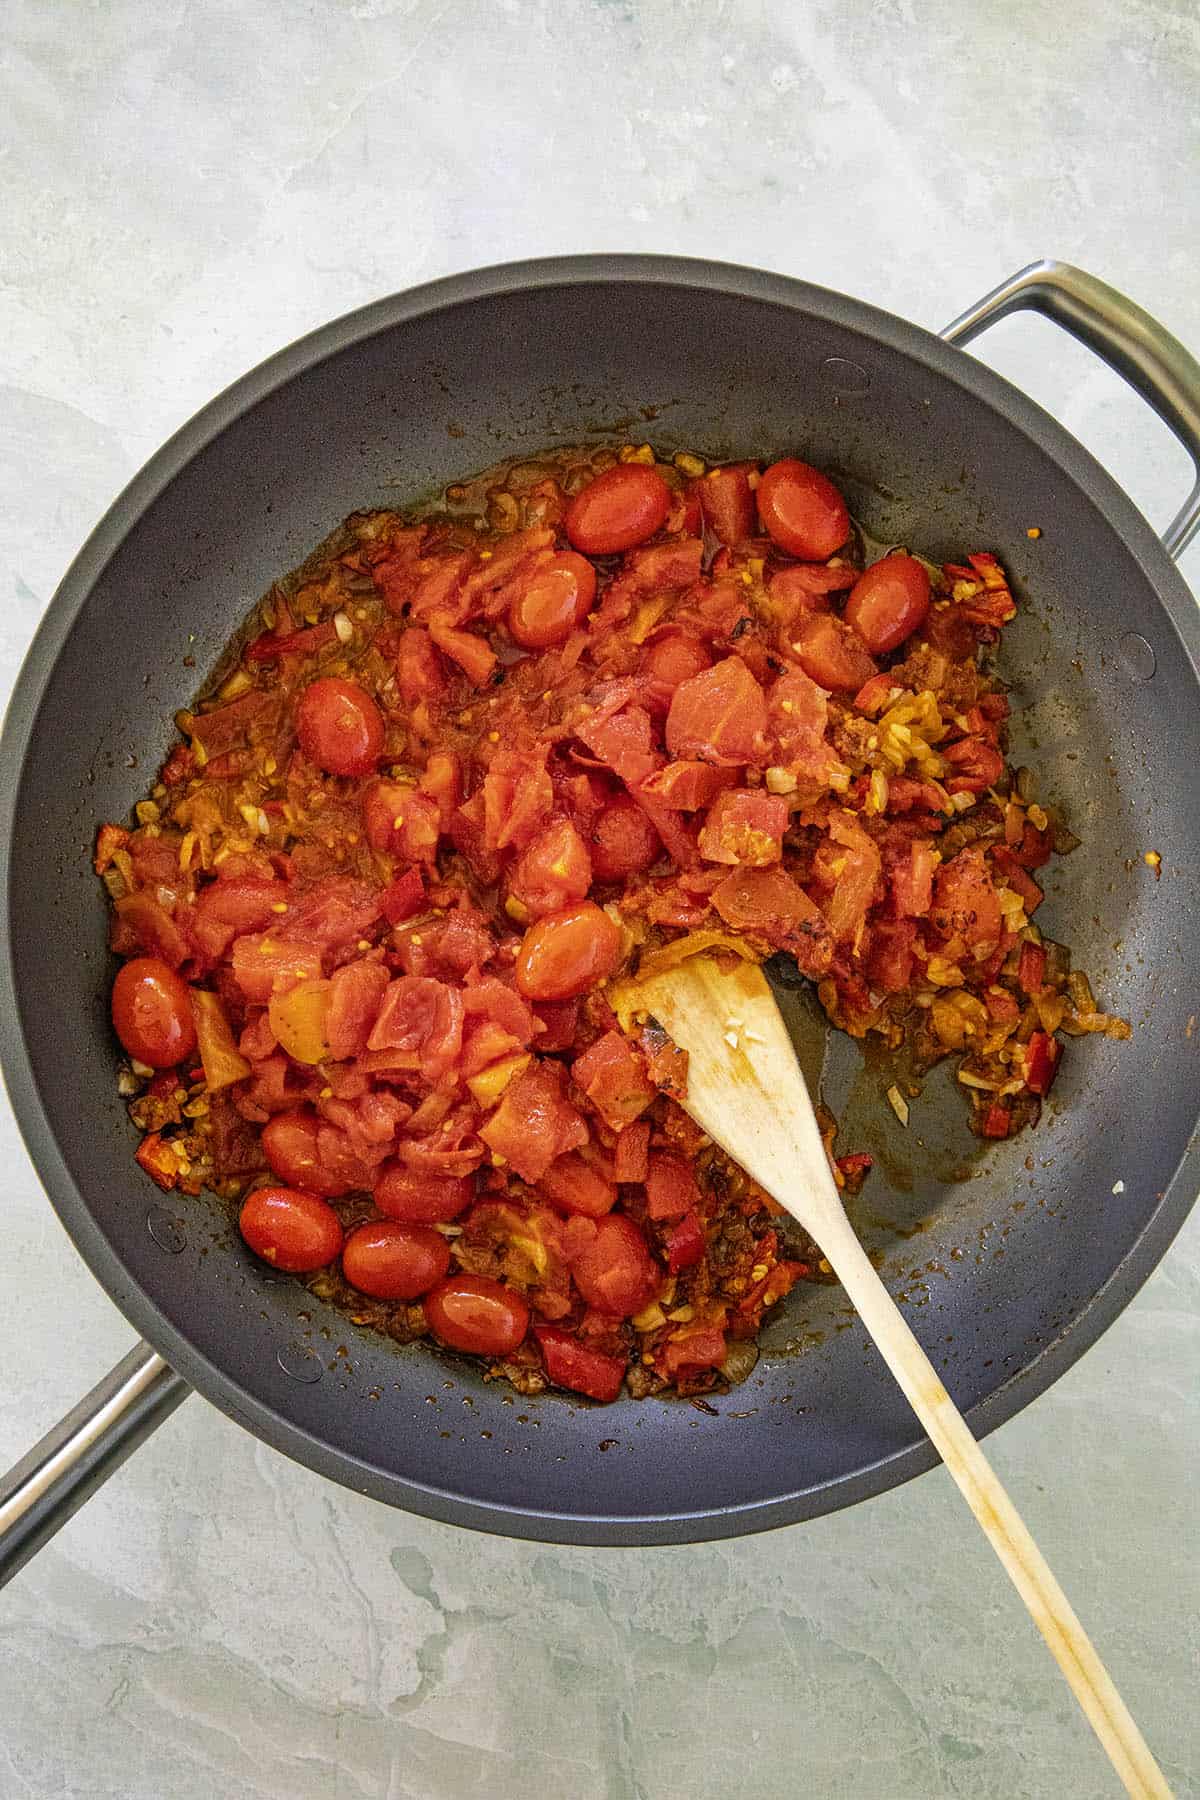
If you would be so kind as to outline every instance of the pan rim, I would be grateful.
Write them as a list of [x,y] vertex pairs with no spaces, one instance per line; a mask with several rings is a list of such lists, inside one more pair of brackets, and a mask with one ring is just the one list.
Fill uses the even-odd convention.
[[[1188,587],[1140,511],[1094,457],[1028,396],[974,358],[922,328],[862,301],[788,276],[706,259],[609,253],[514,261],[450,276],[379,299],[316,328],[235,380],[172,435],[117,496],[73,560],[44,613],[14,685],[0,741],[0,765],[11,777],[0,785],[0,872],[7,928],[0,954],[0,1060],[14,1114],[40,1181],[85,1263],[130,1322],[204,1397],[269,1444],[344,1486],[444,1522],[520,1538],[591,1545],[649,1545],[703,1541],[781,1527],[872,1497],[929,1469],[939,1460],[928,1442],[913,1445],[830,1482],[730,1507],[604,1516],[504,1505],[414,1481],[331,1446],[252,1393],[197,1349],[131,1274],[101,1231],[61,1154],[35,1079],[19,1009],[13,947],[10,849],[13,825],[44,691],[79,609],[130,531],[183,469],[243,413],[312,367],[408,320],[462,305],[525,291],[619,283],[702,290],[770,304],[852,327],[950,381],[1036,442],[1095,507],[1153,588],[1200,685],[1200,617]],[[1195,1200],[1190,1145],[1141,1232],[1097,1292],[1035,1358],[1002,1382],[967,1415],[982,1438],[1047,1389],[1100,1337],[1157,1266]]]

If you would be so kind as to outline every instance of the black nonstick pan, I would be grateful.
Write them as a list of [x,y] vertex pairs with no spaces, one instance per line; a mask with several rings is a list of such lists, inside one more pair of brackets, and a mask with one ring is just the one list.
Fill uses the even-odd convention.
[[0,1487],[0,1576],[12,1571],[190,1386],[266,1441],[346,1486],[445,1521],[529,1538],[614,1545],[698,1540],[782,1525],[866,1498],[931,1466],[935,1455],[835,1287],[800,1287],[769,1330],[756,1371],[710,1407],[625,1399],[603,1410],[555,1396],[525,1402],[427,1345],[401,1350],[354,1327],[251,1259],[211,1197],[160,1196],[131,1161],[135,1138],[115,1089],[104,896],[89,867],[96,822],[125,815],[167,748],[171,723],[254,600],[354,508],[408,503],[505,456],[627,434],[715,456],[799,454],[834,474],[869,533],[940,559],[987,547],[1006,560],[1022,605],[1002,649],[1020,723],[1014,760],[1031,762],[1083,845],[1054,868],[1044,918],[1090,972],[1105,1006],[1133,1021],[1133,1040],[1077,1045],[1038,1131],[986,1149],[972,1139],[950,1076],[931,1080],[904,1133],[853,1045],[824,1035],[803,992],[790,998],[806,1062],[845,1121],[842,1142],[879,1153],[857,1220],[954,1396],[981,1435],[1031,1401],[1097,1338],[1162,1257],[1200,1182],[1191,1146],[1200,1111],[1199,981],[1193,896],[1200,890],[1200,635],[1193,600],[1171,562],[1200,519],[1199,488],[1162,542],[1098,464],[1046,414],[959,347],[995,318],[1022,306],[1045,311],[1124,373],[1200,456],[1200,367],[1151,320],[1100,282],[1062,265],[1040,264],[1005,283],[939,338],[851,299],[758,271],[662,258],[594,257],[521,264],[465,275],[386,300],[323,328],[238,382],[180,432],[140,474],[88,541],[51,604],[18,682],[0,747],[0,847],[7,929],[0,967],[0,1028],[7,1085],[35,1165],[80,1254],[146,1341]]

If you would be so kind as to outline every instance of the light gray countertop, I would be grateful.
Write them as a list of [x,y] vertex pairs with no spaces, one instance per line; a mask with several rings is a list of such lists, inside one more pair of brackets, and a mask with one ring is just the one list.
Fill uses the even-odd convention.
[[[475,264],[554,252],[623,248],[718,256],[804,276],[936,328],[1009,271],[1041,254],[1077,261],[1131,294],[1200,351],[1196,249],[1200,23],[1192,0],[835,0],[799,6],[642,0],[160,0],[9,0],[0,29],[0,699],[64,568],[90,527],[149,452],[225,382],[310,327],[382,293]],[[941,1471],[858,1509],[767,1537],[675,1551],[573,1551],[478,1537],[388,1511],[292,1465],[193,1398],[0,1597],[0,1794],[7,1800],[520,1800],[706,1800],[720,1796],[997,1800],[1111,1795],[1115,1780],[978,1532]],[[1194,1219],[1120,1322],[1048,1394],[990,1439],[989,1450],[1180,1794],[1200,1794],[1197,1718],[1198,1222]],[[0,1458],[11,1461],[126,1348],[133,1334],[78,1261],[1,1109],[8,1302],[0,1318]],[[1183,496],[1186,460],[1143,406],[1047,324],[1025,318],[989,336],[984,354],[1082,436],[1160,526]]]

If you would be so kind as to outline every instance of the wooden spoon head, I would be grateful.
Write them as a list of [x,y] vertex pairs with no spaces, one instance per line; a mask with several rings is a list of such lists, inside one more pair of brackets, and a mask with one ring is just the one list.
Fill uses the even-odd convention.
[[741,960],[697,955],[671,967],[616,983],[609,997],[626,1031],[650,1016],[688,1056],[687,1095],[678,1102],[709,1136],[817,1238],[831,1205],[839,1215],[842,1209],[809,1094],[782,1017],[761,967]]

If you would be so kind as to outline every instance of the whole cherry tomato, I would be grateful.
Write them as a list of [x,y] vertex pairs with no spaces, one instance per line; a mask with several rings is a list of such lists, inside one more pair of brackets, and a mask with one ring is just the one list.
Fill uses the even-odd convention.
[[124,963],[114,981],[111,1002],[113,1024],[121,1044],[132,1058],[152,1068],[172,1068],[194,1051],[197,1041],[186,982],[164,961],[155,957],[138,957]]
[[624,1214],[610,1213],[598,1220],[594,1235],[571,1261],[571,1271],[576,1285],[587,1304],[597,1310],[615,1317],[625,1317],[637,1313],[654,1298],[660,1273],[639,1226]]
[[302,1189],[327,1199],[339,1197],[349,1190],[334,1172],[323,1167],[318,1150],[319,1121],[314,1110],[301,1108],[274,1114],[262,1128],[261,1141],[266,1160],[273,1174],[287,1187]]
[[585,556],[566,550],[534,569],[520,594],[510,603],[509,628],[515,641],[524,648],[540,650],[561,644],[586,617],[592,606],[596,590],[596,572]]
[[348,778],[372,773],[383,750],[384,720],[374,700],[358,683],[337,677],[324,677],[312,683],[302,694],[296,717],[297,735],[305,755],[327,773]]
[[574,547],[590,556],[623,551],[644,543],[661,528],[671,508],[672,491],[657,470],[642,463],[617,464],[596,477],[572,499],[564,520],[566,534]]
[[470,1202],[474,1194],[474,1182],[470,1176],[453,1176],[413,1170],[401,1162],[389,1162],[384,1165],[377,1176],[374,1189],[374,1199],[377,1209],[388,1218],[408,1223],[432,1224],[449,1222],[456,1218]]
[[337,1256],[343,1245],[343,1231],[339,1219],[326,1200],[308,1191],[283,1187],[259,1187],[248,1196],[241,1209],[239,1225],[244,1240],[255,1253],[276,1268],[289,1273],[308,1273],[327,1266]]
[[599,813],[592,828],[591,845],[591,865],[594,879],[617,882],[651,867],[661,853],[661,840],[642,807],[629,795],[619,795]]
[[595,903],[588,902],[547,916],[527,930],[516,961],[516,982],[519,989],[528,999],[554,1001],[568,999],[582,994],[613,973],[620,959],[622,938],[619,928]]
[[846,602],[843,616],[875,656],[895,650],[924,622],[930,608],[930,579],[920,561],[898,550],[870,565],[853,586]]
[[436,1337],[449,1347],[482,1355],[503,1356],[517,1347],[526,1335],[530,1316],[528,1305],[518,1293],[488,1276],[461,1274],[446,1277],[425,1296],[424,1309],[428,1325]]
[[791,555],[806,561],[824,561],[844,544],[850,533],[850,520],[846,503],[836,487],[818,470],[797,459],[783,459],[770,465],[761,477],[754,493],[761,523],[772,539]]
[[371,1297],[384,1300],[412,1300],[425,1293],[446,1275],[450,1261],[450,1248],[444,1236],[431,1226],[399,1223],[386,1219],[362,1223],[347,1236],[342,1253],[342,1269],[347,1283]]

